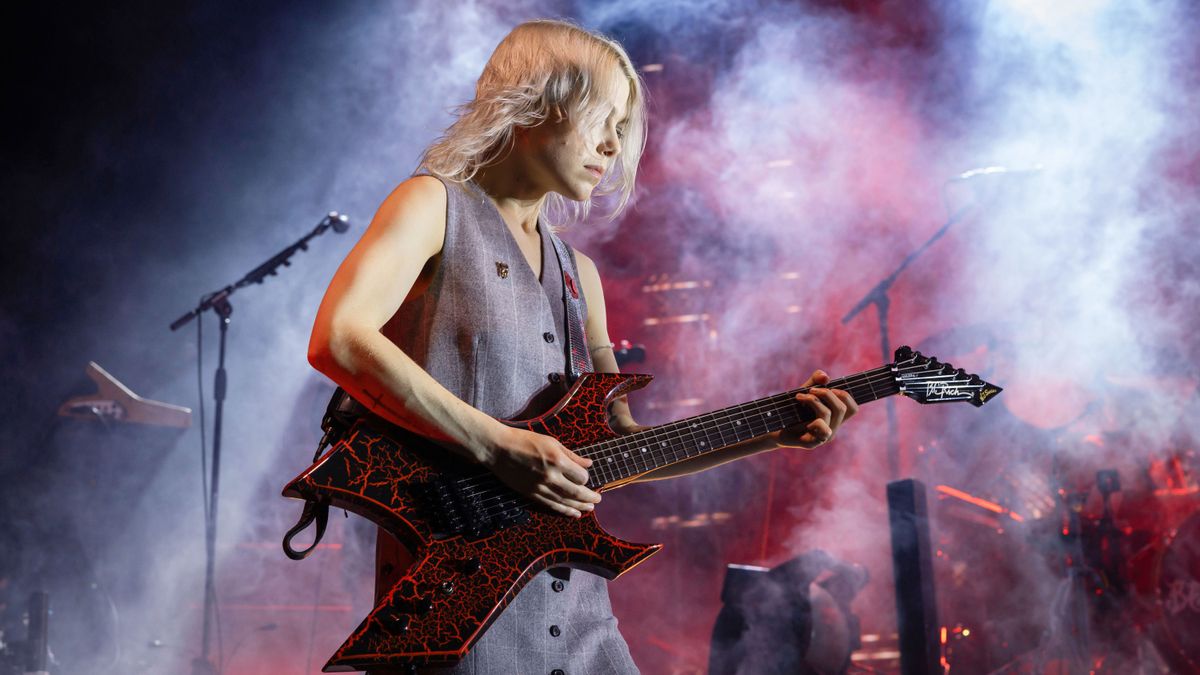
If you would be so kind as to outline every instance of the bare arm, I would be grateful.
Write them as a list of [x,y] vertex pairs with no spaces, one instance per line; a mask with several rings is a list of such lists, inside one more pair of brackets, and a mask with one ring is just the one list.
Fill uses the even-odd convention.
[[[797,400],[809,407],[814,416],[814,420],[798,428],[789,429],[709,453],[650,472],[638,478],[638,482],[676,477],[699,472],[751,455],[781,447],[795,447],[812,448],[829,441],[843,421],[854,415],[858,407],[848,392],[819,388],[830,379],[821,371],[816,371],[803,386],[818,386],[809,393],[797,395]],[[595,263],[582,254],[577,254],[581,284],[588,303],[587,338],[595,369],[599,372],[619,372],[606,324],[606,309],[601,281]],[[610,423],[615,431],[624,435],[645,428],[634,422],[625,396],[613,401],[610,410]]]
[[318,311],[309,347],[309,362],[382,418],[414,431],[490,468],[507,484],[558,513],[577,516],[600,498],[584,486],[590,461],[576,456],[551,437],[506,426],[457,398],[379,331],[409,295],[421,293],[443,247],[447,195],[439,180],[424,175],[404,182],[384,201],[368,229],[337,270]]

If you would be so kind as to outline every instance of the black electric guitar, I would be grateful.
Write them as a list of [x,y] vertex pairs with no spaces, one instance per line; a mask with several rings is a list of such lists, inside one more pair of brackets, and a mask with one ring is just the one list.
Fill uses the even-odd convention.
[[[413,563],[325,665],[326,673],[377,667],[453,663],[460,660],[531,578],[555,565],[582,568],[610,579],[621,575],[659,550],[661,545],[630,544],[601,529],[593,512],[575,520],[540,510],[480,466],[467,462],[411,433],[366,417],[355,423],[318,461],[284,488],[283,495],[306,500],[311,508],[341,507],[370,519],[403,543],[413,555]],[[795,399],[798,389],[618,437],[607,424],[607,402],[650,383],[648,375],[592,373],[583,375],[557,405],[541,417],[509,424],[555,437],[574,452],[593,460],[588,485],[600,492],[619,487],[650,471],[775,432],[812,418]],[[980,407],[1002,390],[975,376],[901,346],[891,364],[830,382],[827,386],[846,390],[861,404],[900,393],[923,404],[962,401]]]

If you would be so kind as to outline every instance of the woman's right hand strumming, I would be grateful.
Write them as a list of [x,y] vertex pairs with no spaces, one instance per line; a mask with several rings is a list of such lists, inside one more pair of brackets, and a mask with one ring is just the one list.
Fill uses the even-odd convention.
[[578,518],[584,512],[591,511],[602,498],[599,494],[586,486],[589,476],[587,471],[593,460],[582,457],[568,449],[553,437],[500,424],[492,435],[483,463],[510,487],[557,514]]

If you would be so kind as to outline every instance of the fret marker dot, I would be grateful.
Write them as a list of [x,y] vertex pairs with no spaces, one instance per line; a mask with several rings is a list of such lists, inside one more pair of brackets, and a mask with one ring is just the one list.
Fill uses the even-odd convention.
[[694,422],[691,426],[691,428],[696,428],[697,426]]
[[607,458],[607,460],[610,464],[613,460],[613,459],[614,458],[611,457]]
[[767,412],[766,415],[768,417],[770,417],[772,414],[772,412]]
[[661,447],[666,447],[667,445],[667,443],[666,442],[662,442],[661,445]]
[[630,453],[626,452],[622,454],[624,455],[623,456],[627,458],[630,455],[628,454]]
[[743,421],[739,420],[735,422],[737,425],[741,425]]
[[647,449],[643,447],[642,449],[641,447],[641,452],[645,453],[646,451],[647,453]]
[[706,443],[703,441],[701,441],[700,444],[702,446],[704,446]]

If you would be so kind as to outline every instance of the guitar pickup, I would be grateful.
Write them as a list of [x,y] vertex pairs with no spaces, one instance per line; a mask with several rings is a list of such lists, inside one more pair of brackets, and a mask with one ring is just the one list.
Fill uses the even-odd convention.
[[527,522],[529,515],[526,501],[490,475],[479,474],[465,477],[458,476],[444,477],[423,484],[417,491],[428,512],[428,519],[433,528],[435,539],[443,539],[461,535],[471,540],[482,539],[500,530]]

